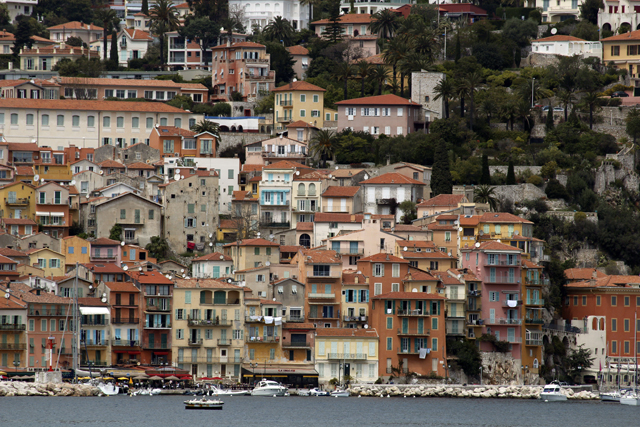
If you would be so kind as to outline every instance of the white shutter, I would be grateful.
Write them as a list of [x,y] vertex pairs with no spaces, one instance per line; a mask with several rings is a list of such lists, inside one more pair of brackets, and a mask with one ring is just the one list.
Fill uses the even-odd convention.
[[382,197],[383,199],[387,199],[390,198],[390,187],[383,187],[382,190]]
[[349,113],[349,107],[345,107],[345,115],[347,115],[348,117]]
[[333,212],[333,200],[332,198],[328,198],[327,201],[327,212]]
[[390,135],[391,131],[390,129],[392,128],[389,126],[385,126],[385,133],[386,135]]
[[397,126],[397,135],[403,135],[403,127],[399,126],[398,128]]
[[367,201],[370,203],[375,203],[375,187],[367,187]]
[[364,116],[365,114],[365,109],[363,106],[361,109],[361,115]]
[[341,206],[341,210],[342,212],[346,211],[346,198],[341,198],[340,200]]
[[369,132],[369,128],[368,126],[364,126],[363,128],[363,132],[367,133]]
[[400,203],[404,201],[405,199],[405,188],[403,187],[398,187],[397,190],[397,195],[396,199],[397,203]]
[[403,115],[403,109],[402,107],[398,107],[397,111],[397,115],[398,117],[402,117]]

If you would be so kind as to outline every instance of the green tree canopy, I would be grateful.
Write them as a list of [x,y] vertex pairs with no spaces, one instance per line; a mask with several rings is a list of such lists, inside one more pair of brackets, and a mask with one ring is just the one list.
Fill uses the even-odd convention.
[[434,162],[432,168],[432,176],[431,183],[432,197],[441,194],[451,194],[453,184],[450,169],[450,161],[445,141],[441,139],[437,142],[434,158]]
[[159,261],[166,259],[168,255],[169,251],[169,246],[166,240],[159,236],[153,236],[150,243],[146,245],[145,249],[149,251],[149,255]]
[[119,241],[123,240],[122,239],[122,235],[123,229],[121,225],[119,224],[114,224],[114,225],[110,230],[109,239]]

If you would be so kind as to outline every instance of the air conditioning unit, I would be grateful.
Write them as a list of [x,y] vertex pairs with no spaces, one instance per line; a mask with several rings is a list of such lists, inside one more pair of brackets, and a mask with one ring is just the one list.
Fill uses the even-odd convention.
[[298,276],[296,275],[292,275],[293,280],[294,279],[297,279]]

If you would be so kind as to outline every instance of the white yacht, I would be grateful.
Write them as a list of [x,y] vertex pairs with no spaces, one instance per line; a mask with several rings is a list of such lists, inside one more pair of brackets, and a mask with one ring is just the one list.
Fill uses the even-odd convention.
[[600,394],[600,398],[602,402],[615,402],[619,403],[621,398],[621,391],[617,391],[613,391],[605,392],[601,392]]
[[631,391],[621,396],[620,397],[619,402],[623,405],[636,406],[640,406],[640,393],[639,395],[637,391]]
[[284,386],[277,382],[269,380],[261,380],[256,387],[252,390],[251,395],[254,396],[284,396],[287,394],[288,388]]
[[119,391],[119,387],[115,386],[111,383],[99,383],[97,387],[99,388],[102,393],[108,396],[113,396],[118,395]]
[[545,402],[554,401],[568,401],[567,396],[562,393],[560,385],[554,382],[552,382],[544,387],[543,391],[541,393],[539,398]]
[[215,396],[246,396],[251,394],[250,392],[245,390],[235,391],[227,389],[223,389],[215,386],[211,386],[211,387],[207,394]]

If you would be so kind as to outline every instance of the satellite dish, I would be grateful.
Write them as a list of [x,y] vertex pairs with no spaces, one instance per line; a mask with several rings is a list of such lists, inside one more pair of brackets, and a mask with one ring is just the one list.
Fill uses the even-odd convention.
[[408,247],[406,246],[404,246],[403,250],[406,251],[408,250]]
[[272,239],[275,237],[273,234],[270,234],[269,238]]
[[415,288],[413,288],[412,291],[412,292],[416,293],[414,292],[418,292],[419,291]]
[[101,298],[101,301],[104,303],[108,302],[107,301],[107,299],[108,298],[105,297]]
[[104,172],[101,170],[99,172],[100,175],[103,175]]
[[300,171],[296,171],[296,175],[300,176],[298,175],[300,175]]
[[104,298],[106,298],[107,294],[105,293],[103,293],[102,296]]
[[141,267],[139,267],[139,271],[142,272],[143,268]]
[[449,258],[450,257],[452,256],[452,252],[450,250],[448,253]]
[[169,278],[170,281],[172,278],[172,277],[170,274],[168,278]]
[[41,183],[44,183],[46,181],[44,180],[46,179],[42,178],[40,179]]
[[363,273],[359,270],[358,272],[357,270],[357,274],[361,274]]
[[37,173],[33,178],[34,182],[35,180],[36,182],[40,180],[40,177]]
[[93,286],[91,285],[89,285],[89,290],[92,290],[93,288]]
[[335,170],[338,170],[340,168],[337,166],[335,166]]
[[224,256],[222,255],[220,255],[220,260],[224,260]]
[[190,280],[190,277],[188,276],[185,277],[186,280]]
[[121,241],[121,246],[124,246],[125,244],[125,242],[123,241]]
[[210,242],[209,245],[211,248],[213,245],[213,243]]
[[261,233],[262,232],[257,232],[257,237],[260,237]]
[[228,283],[232,283],[232,279],[229,278],[228,281]]
[[126,271],[127,271],[129,267],[126,265],[124,267],[123,265],[123,270]]
[[480,243],[477,242],[475,245],[476,248],[479,248],[480,247]]
[[499,243],[501,243],[501,240],[499,239],[496,241]]
[[271,263],[268,261],[265,263],[267,267],[270,266]]
[[369,328],[368,324],[365,324],[364,327],[364,329],[368,329]]
[[176,169],[175,172],[176,174],[180,174],[180,169]]
[[[207,222],[206,227],[209,227],[209,225]],[[212,235],[210,233],[210,239]]]
[[276,298],[274,296],[273,301],[276,301]]
[[4,297],[7,299],[11,298],[10,297],[10,294],[9,293],[5,293]]
[[181,176],[179,175],[175,175],[174,178],[176,181],[180,180]]
[[514,233],[515,235],[519,235],[519,231],[517,230],[515,230]]
[[551,34],[555,35],[557,32],[557,28],[553,28],[551,31]]
[[167,274],[164,276],[168,279],[170,279],[170,275],[168,274]]
[[463,230],[462,226],[461,228],[460,226],[458,229],[459,232],[462,232]]
[[212,233],[210,233],[209,236],[209,238],[212,238]]
[[181,273],[184,273],[185,270],[183,269],[181,269]]
[[70,183],[70,185],[74,186],[76,183],[75,179],[74,181],[73,179]]

